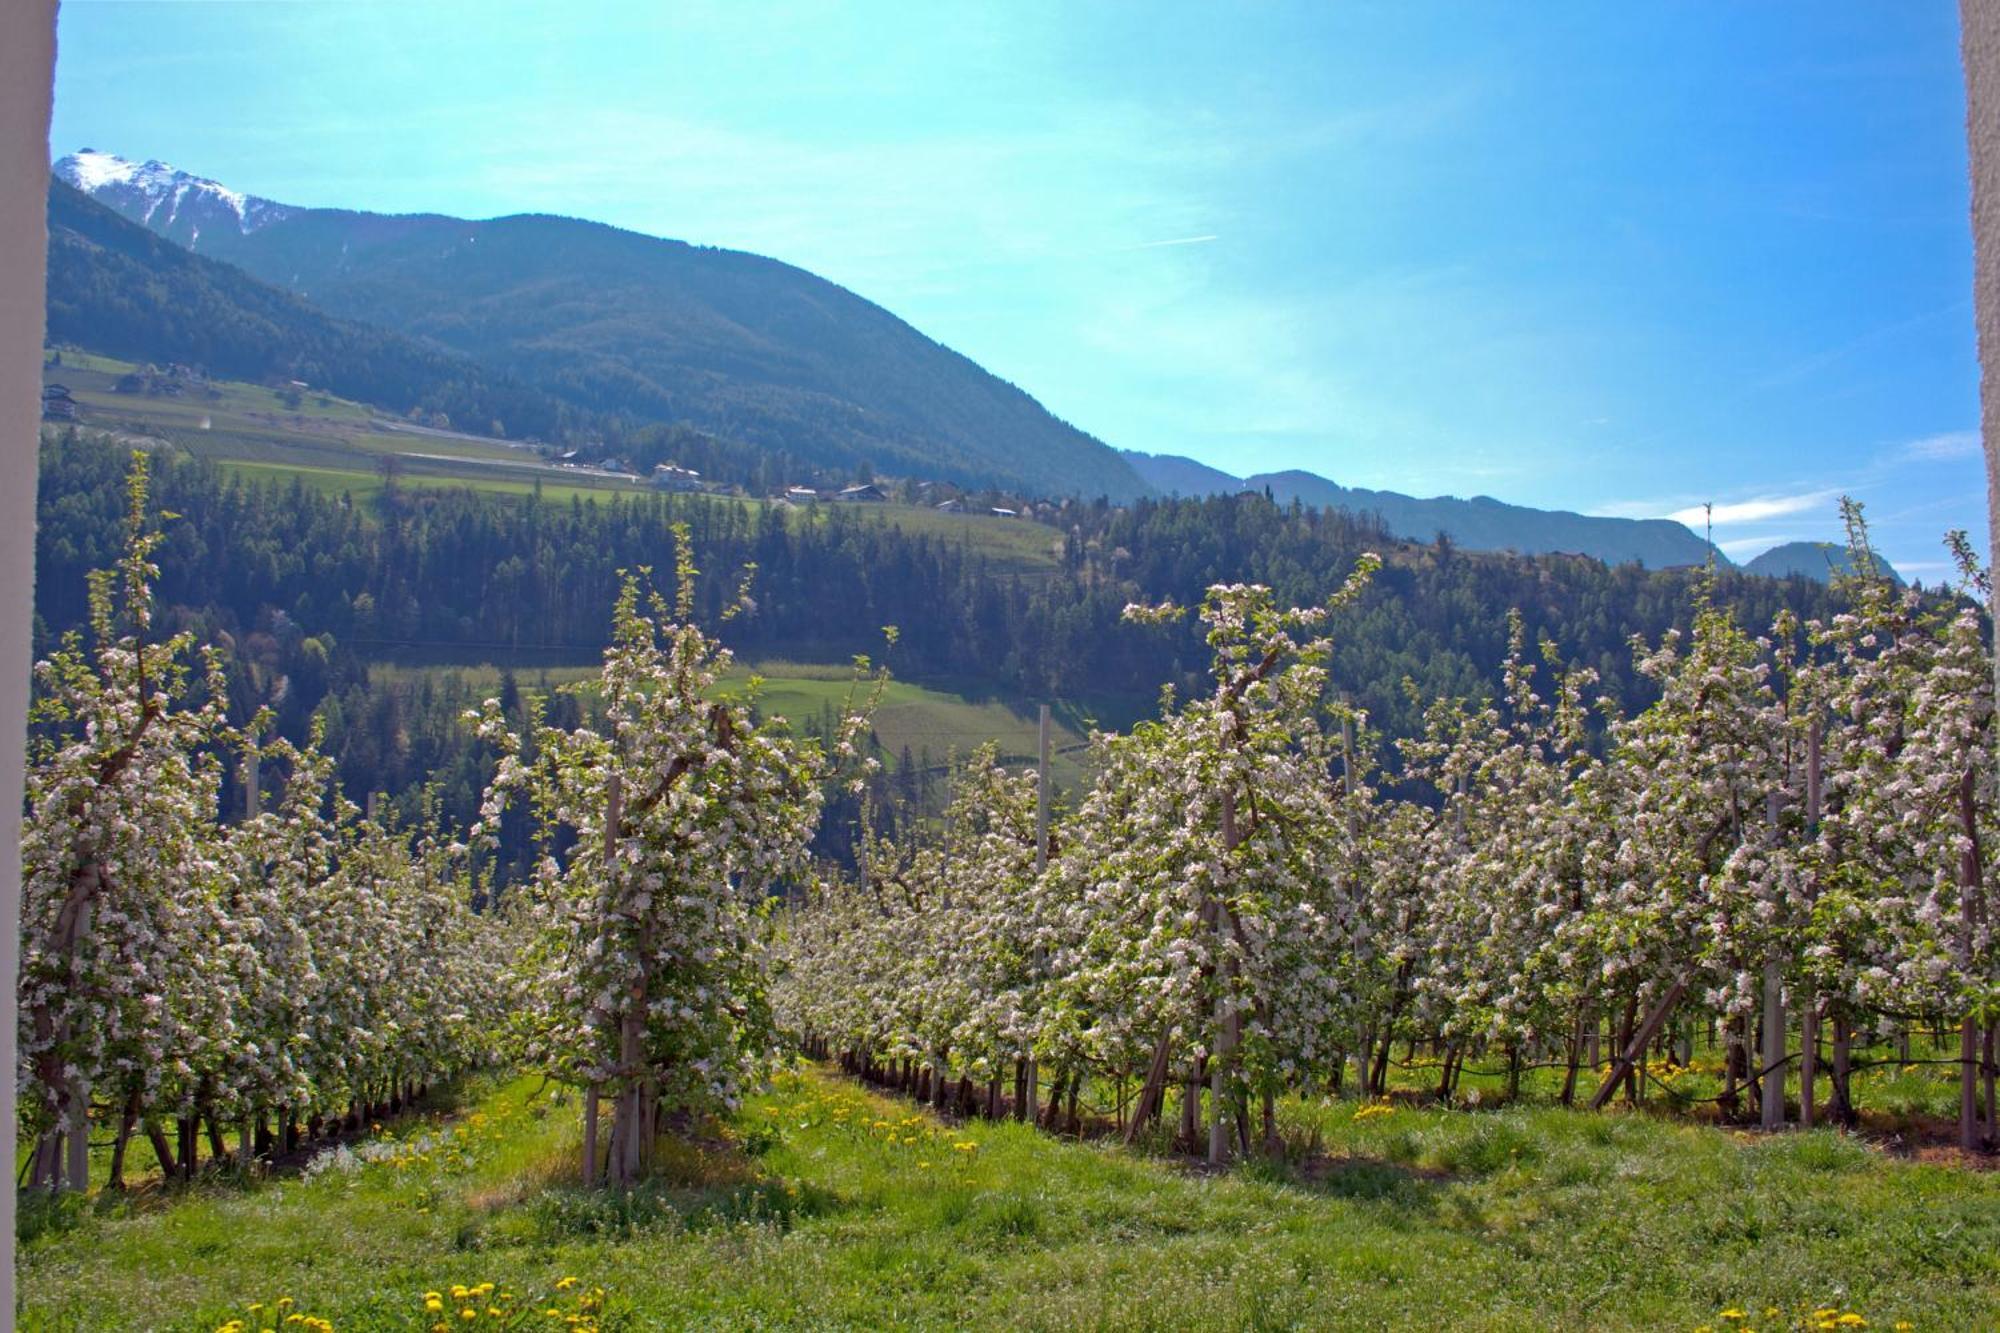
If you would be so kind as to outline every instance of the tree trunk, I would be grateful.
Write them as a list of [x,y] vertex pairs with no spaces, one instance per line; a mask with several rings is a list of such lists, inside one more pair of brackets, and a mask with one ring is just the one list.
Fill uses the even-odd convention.
[[1850,1128],[1856,1123],[1857,1113],[1852,1099],[1851,1072],[1852,1025],[1845,1006],[1842,1005],[1835,1010],[1832,1058],[1830,1115],[1837,1123]]
[[1637,1064],[1642,1060],[1650,1035],[1634,1036],[1637,1013],[1637,999],[1636,994],[1627,998],[1623,1017],[1619,1026],[1618,1045],[1620,1050],[1633,1052],[1635,1058],[1625,1063],[1625,1080],[1628,1104],[1636,1104],[1640,1091]]
[[149,1117],[144,1120],[144,1131],[157,1160],[164,1180],[171,1180],[177,1177],[179,1168],[174,1151],[159,1121]]
[[114,1142],[107,1183],[107,1188],[113,1191],[125,1190],[124,1165],[130,1139],[136,1127],[141,1107],[139,1086],[134,1085],[129,1093]]
[[2000,1029],[2000,1024],[1987,1023],[1985,1032],[1982,1068],[1986,1117],[1986,1146],[1989,1150],[2000,1149],[2000,1107],[1996,1107],[1996,1029]]
[[1580,1012],[1567,1041],[1565,1077],[1559,1103],[1565,1107],[1573,1107],[1585,1034],[1585,1018]]
[[227,1157],[228,1151],[225,1137],[215,1116],[212,1112],[202,1118],[206,1131],[212,1160],[219,1161]]
[[1163,1030],[1156,1044],[1147,1075],[1125,1130],[1125,1143],[1132,1144],[1152,1120],[1159,1115],[1163,1105],[1166,1085],[1171,1065],[1170,1029]]
[[180,1117],[178,1122],[179,1136],[179,1157],[183,1178],[191,1181],[195,1178],[199,1164],[199,1132],[197,1118],[190,1114]]

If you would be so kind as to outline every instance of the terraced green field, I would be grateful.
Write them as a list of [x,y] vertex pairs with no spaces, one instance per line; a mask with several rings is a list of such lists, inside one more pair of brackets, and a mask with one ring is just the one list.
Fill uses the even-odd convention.
[[[603,500],[617,494],[648,494],[651,487],[639,481],[548,464],[533,449],[462,434],[425,431],[388,420],[364,405],[307,391],[293,409],[271,387],[215,380],[212,394],[197,391],[177,397],[117,393],[114,385],[133,365],[65,348],[60,366],[45,367],[44,381],[67,386],[82,408],[81,428],[166,441],[258,480],[293,478],[330,494],[346,493],[360,499],[380,491],[390,459],[404,488],[466,488],[497,496],[525,496],[538,490],[546,501]],[[1043,524],[982,514],[949,514],[924,506],[884,503],[865,507],[866,517],[911,532],[968,544],[1003,570],[1029,576],[1055,570],[1062,536]],[[806,507],[792,512],[794,522],[823,521],[820,510]],[[761,507],[762,500],[729,497],[716,501]]]
[[[894,679],[886,687],[875,715],[875,733],[893,768],[906,747],[916,762],[928,753],[933,767],[941,770],[949,754],[964,755],[986,741],[998,742],[1003,762],[1015,765],[1033,762],[1037,744],[1037,709],[1031,702],[976,698]],[[835,665],[771,662],[738,666],[728,677],[729,688],[742,689],[753,675],[761,677],[758,707],[764,713],[809,726],[824,714],[837,714],[868,689],[853,687],[851,667]],[[1089,718],[1075,703],[1060,703],[1053,708],[1051,781],[1061,791],[1075,791],[1084,783]],[[391,683],[429,674],[459,673],[474,689],[498,689],[501,668],[488,662],[463,666],[405,666],[377,663],[370,674]],[[532,692],[585,683],[595,678],[598,666],[594,662],[515,669],[517,687]]]

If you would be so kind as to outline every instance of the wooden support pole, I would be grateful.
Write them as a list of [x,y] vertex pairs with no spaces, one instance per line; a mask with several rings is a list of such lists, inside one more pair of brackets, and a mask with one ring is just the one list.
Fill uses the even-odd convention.
[[1783,1129],[1785,1122],[1785,1067],[1787,1034],[1782,995],[1782,977],[1778,962],[1766,961],[1763,976],[1763,1025],[1761,1127],[1767,1132]]
[[[1234,983],[1236,972],[1234,956],[1229,947],[1233,938],[1234,911],[1226,900],[1213,903],[1212,920],[1218,989],[1214,1010],[1213,1053],[1210,1060],[1210,1127],[1207,1159],[1210,1166],[1221,1166],[1230,1159],[1233,1111],[1232,1080],[1240,1026],[1235,1008]],[[1220,811],[1222,848],[1227,866],[1239,842],[1234,786],[1225,786],[1221,794]]]
[[[1049,773],[1051,716],[1050,705],[1040,704],[1038,715],[1035,871],[1038,877],[1045,872],[1047,865],[1050,795],[1050,777]],[[1036,1113],[1039,1101],[1039,1071],[1032,1050],[1026,1058],[1024,1099],[1028,1116],[1032,1118]],[[1038,981],[1044,960],[1037,949],[1035,960]]]
[[1593,1096],[1589,1106],[1592,1111],[1600,1110],[1609,1102],[1620,1082],[1631,1076],[1641,1055],[1686,990],[1690,980],[1689,975],[1684,974],[1675,980],[1633,1033],[1627,1045]]
[[[1806,1129],[1813,1128],[1817,1115],[1817,1082],[1819,1067],[1819,1003],[1811,983],[1806,982],[1800,1000],[1801,1057],[1800,1076],[1800,1127]],[[1823,722],[1816,707],[1807,732],[1806,800],[1807,837],[1817,842],[1821,826],[1823,799]],[[1808,900],[1816,899],[1818,887],[1816,880],[1807,885]]]

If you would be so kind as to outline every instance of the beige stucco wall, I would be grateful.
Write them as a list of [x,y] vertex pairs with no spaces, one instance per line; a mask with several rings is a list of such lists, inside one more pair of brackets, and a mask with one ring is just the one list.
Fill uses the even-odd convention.
[[1986,455],[1989,510],[1988,561],[2000,556],[2000,0],[1961,0],[1962,50],[1967,86],[1967,123],[1972,189],[1972,216],[1975,245],[1974,293],[1981,375],[1982,431]]
[[[0,974],[6,981],[0,1015],[0,1123],[10,1135],[15,1119],[16,1018],[14,978],[18,970],[19,824],[25,751],[25,712],[29,680],[40,371],[44,310],[49,113],[52,88],[56,0],[8,0],[0,6]],[[7,1258],[0,1276],[0,1319],[10,1323],[14,1305],[13,1271],[14,1190],[0,1187],[0,1240]]]

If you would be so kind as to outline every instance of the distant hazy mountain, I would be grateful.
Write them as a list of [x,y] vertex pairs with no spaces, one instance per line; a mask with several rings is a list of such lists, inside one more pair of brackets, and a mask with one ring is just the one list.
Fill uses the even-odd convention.
[[1246,483],[1238,478],[1193,459],[1175,455],[1156,455],[1127,450],[1124,455],[1142,478],[1163,494],[1190,497],[1218,494],[1230,494],[1247,489]]
[[1241,479],[1186,458],[1129,453],[1125,456],[1145,479],[1162,492],[1194,495],[1268,489],[1276,500],[1378,515],[1392,536],[1428,542],[1445,532],[1458,546],[1471,550],[1509,550],[1525,553],[1565,552],[1588,555],[1614,565],[1633,561],[1655,568],[1700,564],[1710,557],[1711,547],[1683,525],[1673,521],[1598,517],[1507,504],[1489,497],[1420,499],[1394,492],[1345,487],[1303,470],[1261,474]]
[[[1782,544],[1759,555],[1744,566],[1746,572],[1776,577],[1803,576],[1821,583],[1830,583],[1834,573],[1849,574],[1855,569],[1848,547],[1834,543],[1799,541]],[[1878,553],[1873,553],[1876,571],[1901,584],[1901,577],[1889,562]]]
[[838,469],[868,464],[886,471],[1052,494],[1135,496],[1149,489],[1114,449],[1052,416],[1036,400],[852,292],[772,258],[663,240],[575,219],[530,214],[482,221],[299,208],[249,196],[158,163],[133,164],[108,154],[85,151],[59,160],[56,176],[167,238],[293,291],[333,314],[435,341],[593,411],[623,411],[643,420],[682,421]]

